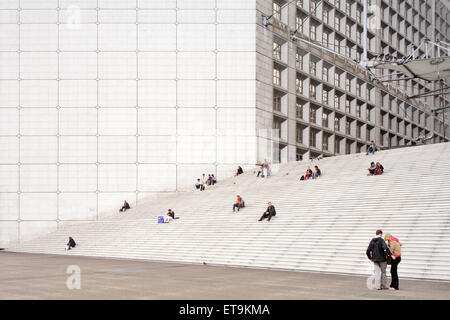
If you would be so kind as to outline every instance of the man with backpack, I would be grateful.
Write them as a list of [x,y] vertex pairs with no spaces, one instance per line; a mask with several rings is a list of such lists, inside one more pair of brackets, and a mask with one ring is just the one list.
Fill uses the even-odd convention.
[[387,262],[387,257],[392,255],[391,251],[382,237],[383,233],[382,230],[376,230],[376,236],[370,242],[366,252],[367,257],[374,263],[375,283],[375,287],[377,290],[388,289],[387,284],[386,272]]

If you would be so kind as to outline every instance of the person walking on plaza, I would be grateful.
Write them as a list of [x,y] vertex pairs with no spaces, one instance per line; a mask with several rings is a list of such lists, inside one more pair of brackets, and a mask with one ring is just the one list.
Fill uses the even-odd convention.
[[268,202],[268,206],[266,210],[258,221],[262,221],[262,220],[267,218],[267,221],[270,221],[272,217],[276,215],[276,211],[274,207],[271,202]]
[[389,234],[386,234],[384,239],[388,242],[389,249],[391,250],[392,254],[391,267],[390,271],[391,275],[391,279],[390,290],[399,290],[398,267],[398,266],[401,261],[401,247],[402,245],[397,238],[388,233]]
[[387,255],[391,256],[393,254],[382,237],[383,235],[382,230],[376,230],[376,236],[370,242],[366,252],[367,257],[374,263],[375,283],[375,287],[377,290],[388,289],[386,285],[387,283],[386,275],[387,259]]

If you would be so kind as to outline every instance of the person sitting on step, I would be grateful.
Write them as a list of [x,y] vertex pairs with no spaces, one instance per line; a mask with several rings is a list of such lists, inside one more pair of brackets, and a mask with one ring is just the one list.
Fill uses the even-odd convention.
[[168,216],[173,219],[179,219],[179,217],[175,217],[175,212],[170,209],[168,209],[167,216]]
[[217,179],[215,177],[213,173],[211,176],[211,183],[213,186],[216,182],[217,184]]
[[211,184],[212,186],[212,178],[211,174],[208,174],[208,178],[206,182],[206,184],[210,186]]
[[312,179],[314,179],[318,178],[321,174],[321,172],[319,168],[317,167],[319,166],[315,166],[313,171],[312,172]]
[[124,203],[122,207],[119,211],[119,212],[123,212],[131,208],[129,204],[128,204],[126,200],[124,200]]
[[274,207],[271,202],[268,202],[268,206],[266,210],[258,221],[262,221],[262,220],[267,218],[267,221],[270,221],[272,217],[276,215],[276,211]]
[[200,191],[201,184],[200,183],[200,179],[197,179],[197,182],[195,184],[196,189],[199,189]]
[[237,176],[241,174],[243,174],[243,170],[240,165],[239,167],[238,165],[238,168],[236,172],[235,176]]
[[369,153],[372,153],[374,156],[376,149],[374,141],[371,141],[366,153],[366,155],[369,155]]
[[369,174],[367,175],[374,175],[375,173],[376,166],[374,162],[371,162],[370,167],[368,168]]
[[244,200],[239,196],[241,195],[237,195],[237,199],[235,203],[233,205],[233,212],[235,212],[236,207],[237,209],[238,213],[241,207],[242,209],[244,206]]
[[72,237],[69,237],[69,241],[66,246],[66,251],[69,250],[71,250],[72,247],[73,249],[76,245],[76,243]]
[[384,167],[378,162],[377,161],[374,173],[374,175],[379,175],[383,174],[384,170]]
[[312,171],[309,166],[308,169],[306,171],[305,175],[305,179],[307,179],[307,180],[311,178],[312,176]]

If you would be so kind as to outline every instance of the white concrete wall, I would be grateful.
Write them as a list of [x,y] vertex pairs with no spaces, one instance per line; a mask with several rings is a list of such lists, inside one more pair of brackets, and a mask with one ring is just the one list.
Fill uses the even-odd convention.
[[230,175],[238,165],[251,166],[256,160],[255,111],[256,3],[248,0],[1,0],[0,8],[0,247],[52,230],[69,221],[95,220],[113,210],[117,210],[126,198],[133,206],[138,200],[162,191],[173,191],[190,185],[202,173],[214,173],[220,179]]

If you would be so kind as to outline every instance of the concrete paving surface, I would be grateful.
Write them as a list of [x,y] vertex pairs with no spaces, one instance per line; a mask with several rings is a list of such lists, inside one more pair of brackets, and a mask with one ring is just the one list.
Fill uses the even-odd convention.
[[65,300],[80,299],[121,299],[178,300],[182,299],[205,300],[217,299],[222,300],[245,300],[254,299],[287,300],[310,300],[387,299],[450,300],[450,282],[417,281],[401,279],[401,265],[399,266],[400,284],[400,291],[380,290],[369,290],[366,285],[367,277],[314,273],[198,265],[193,265],[146,261],[106,259],[74,256],[69,253],[65,255],[24,254],[0,251],[0,299],[15,300],[29,299],[46,300],[61,299]]

